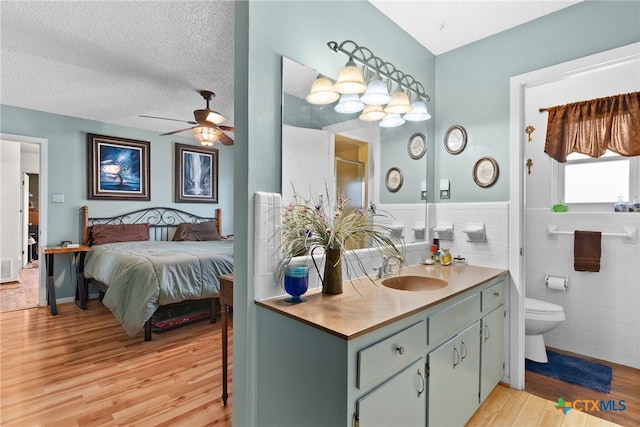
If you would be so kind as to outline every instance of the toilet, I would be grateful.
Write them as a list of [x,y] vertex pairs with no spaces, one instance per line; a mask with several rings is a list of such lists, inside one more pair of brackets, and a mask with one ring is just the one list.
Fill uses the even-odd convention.
[[543,335],[553,329],[566,319],[562,306],[552,303],[532,298],[525,297],[525,358],[529,359],[536,362],[547,363],[548,360]]

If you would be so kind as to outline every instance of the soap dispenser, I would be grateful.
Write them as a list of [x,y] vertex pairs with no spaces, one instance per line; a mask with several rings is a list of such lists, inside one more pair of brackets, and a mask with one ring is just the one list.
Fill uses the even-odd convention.
[[443,248],[441,252],[440,258],[440,262],[442,266],[447,266],[451,264],[452,258],[451,254],[449,250],[450,249]]

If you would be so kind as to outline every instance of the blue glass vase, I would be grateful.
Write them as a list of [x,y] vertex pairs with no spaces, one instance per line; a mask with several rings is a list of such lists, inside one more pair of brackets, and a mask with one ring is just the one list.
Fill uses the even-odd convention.
[[299,303],[307,300],[301,296],[308,290],[308,266],[294,265],[286,265],[284,273],[284,283],[285,291],[291,296],[284,300],[291,303]]

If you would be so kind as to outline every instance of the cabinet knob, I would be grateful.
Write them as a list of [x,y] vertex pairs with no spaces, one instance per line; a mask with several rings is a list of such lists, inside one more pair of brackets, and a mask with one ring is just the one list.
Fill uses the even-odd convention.
[[403,355],[405,350],[404,347],[405,346],[396,346],[396,351],[401,355]]
[[496,290],[493,294],[496,298],[500,296],[500,293],[497,291]]

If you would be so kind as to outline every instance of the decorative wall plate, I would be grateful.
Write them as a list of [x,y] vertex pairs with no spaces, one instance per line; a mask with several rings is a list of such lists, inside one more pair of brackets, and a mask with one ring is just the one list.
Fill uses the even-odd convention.
[[455,155],[461,153],[465,149],[467,141],[467,135],[466,131],[462,126],[458,125],[454,125],[449,128],[446,132],[444,139],[444,146],[447,152]]
[[426,136],[421,133],[414,133],[409,139],[407,147],[409,155],[413,159],[419,159],[425,155],[427,146],[426,141]]
[[402,173],[400,169],[396,167],[392,167],[387,172],[385,181],[387,189],[391,192],[396,192],[402,187],[403,183],[403,177]]
[[496,160],[490,157],[483,157],[478,160],[475,164],[473,171],[473,177],[474,181],[478,186],[483,187],[489,187],[493,185],[497,179],[499,174],[499,169]]

